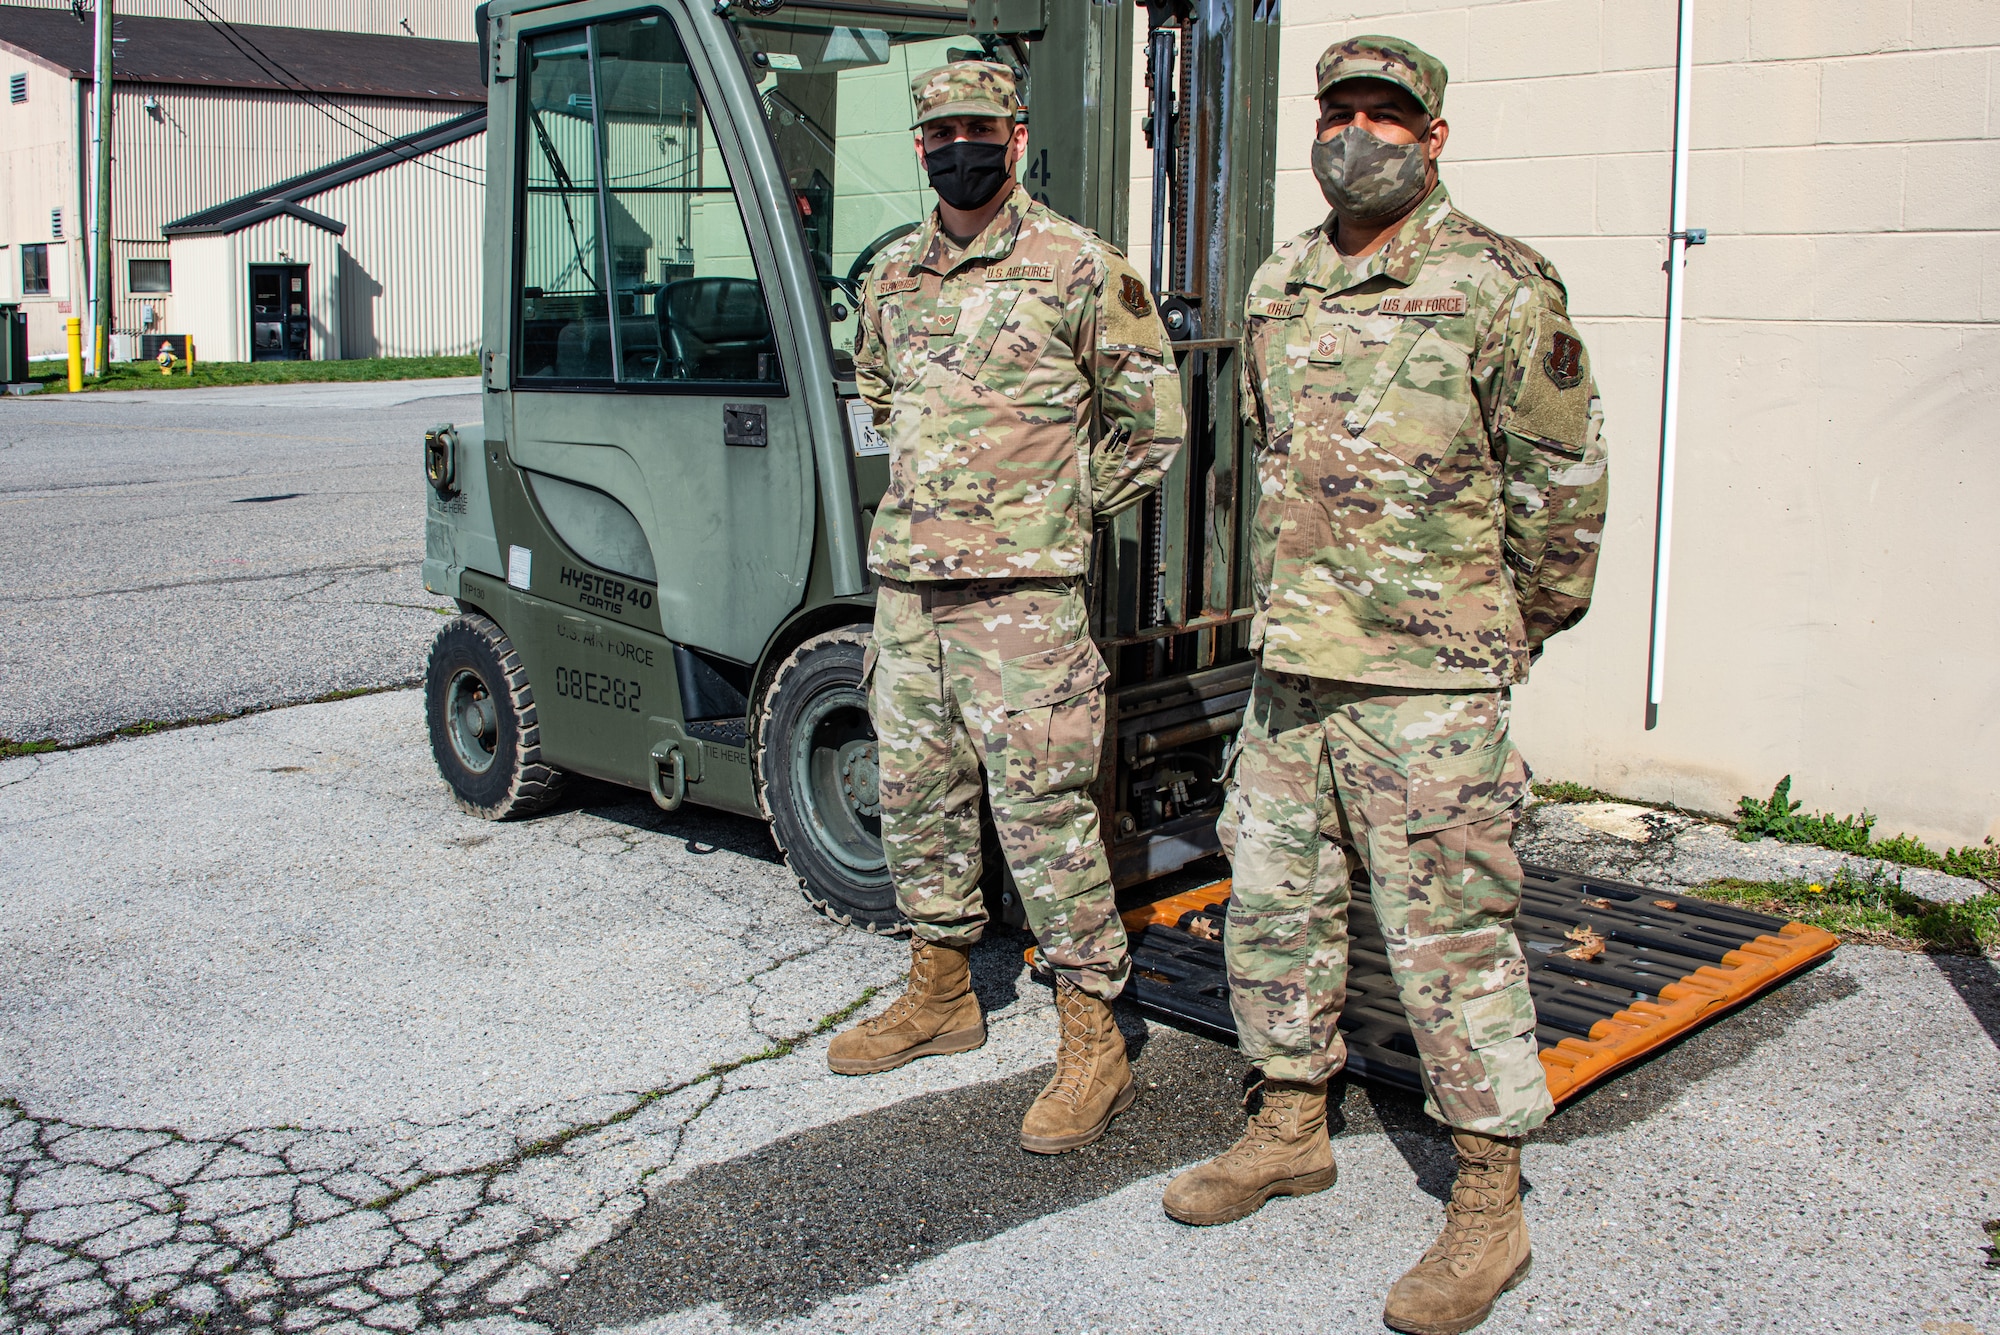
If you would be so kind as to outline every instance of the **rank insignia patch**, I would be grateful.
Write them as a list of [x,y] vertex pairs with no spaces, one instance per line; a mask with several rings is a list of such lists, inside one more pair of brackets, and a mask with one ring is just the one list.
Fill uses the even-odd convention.
[[1151,313],[1151,305],[1143,283],[1134,275],[1128,273],[1121,278],[1119,296],[1121,301],[1133,315],[1143,318]]
[[1558,330],[1553,333],[1550,348],[1542,360],[1544,370],[1550,380],[1560,389],[1567,390],[1581,384],[1583,345],[1574,335]]
[[1309,354],[1309,361],[1336,363],[1342,360],[1342,335],[1340,329],[1329,329],[1320,333],[1313,344]]

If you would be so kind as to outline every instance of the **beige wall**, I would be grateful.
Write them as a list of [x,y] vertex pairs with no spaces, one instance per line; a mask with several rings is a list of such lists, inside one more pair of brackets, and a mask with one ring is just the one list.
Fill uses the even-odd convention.
[[[466,41],[473,40],[473,0],[205,0],[206,7],[226,22],[395,35]],[[196,19],[196,11],[184,0],[115,0],[116,13],[180,19]],[[5,0],[10,4],[40,8],[70,9],[70,0]],[[408,31],[400,24],[404,19],[411,25]]]
[[1660,404],[1675,0],[1510,0],[1454,5],[1427,0],[1295,1],[1286,4],[1277,208],[1280,236],[1310,226],[1325,210],[1306,165],[1316,55],[1333,39],[1370,30],[1411,37],[1451,68],[1446,179],[1465,211],[1540,248],[1562,268],[1606,398],[1615,485],[1596,604],[1586,624],[1556,641],[1519,698],[1519,734],[1539,774],[1721,812],[1790,771],[1808,806],[1877,812],[1879,827],[1955,843],[2000,833],[2000,229],[2000,5],[1987,0],[1698,0],[1689,223],[1710,228],[1710,244],[1691,253],[1666,696],[1658,729],[1642,729]]

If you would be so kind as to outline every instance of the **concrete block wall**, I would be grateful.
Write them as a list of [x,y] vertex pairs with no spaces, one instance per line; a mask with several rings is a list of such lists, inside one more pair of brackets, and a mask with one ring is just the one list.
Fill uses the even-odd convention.
[[[1622,794],[1721,812],[1789,772],[1810,807],[1877,813],[1879,832],[1908,831],[1940,844],[2000,835],[2000,91],[2000,5],[1988,0],[1696,0],[1689,221],[1711,237],[1691,254],[1666,695],[1658,729],[1643,729],[1661,390],[1677,0],[1293,0],[1285,5],[1276,212],[1280,237],[1313,225],[1326,211],[1308,168],[1316,57],[1330,41],[1366,31],[1407,36],[1451,68],[1445,178],[1464,211],[1543,250],[1562,269],[1606,397],[1614,498],[1596,604],[1585,625],[1556,641],[1517,700],[1518,734],[1539,774],[1591,783]],[[1135,151],[1134,258],[1146,254],[1147,156]]]

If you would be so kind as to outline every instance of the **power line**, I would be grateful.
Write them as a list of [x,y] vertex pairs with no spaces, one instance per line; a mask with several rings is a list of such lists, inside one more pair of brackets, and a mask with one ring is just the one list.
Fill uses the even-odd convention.
[[[465,176],[427,160],[430,150],[412,150],[406,139],[416,136],[386,137],[389,133],[359,115],[313,92],[304,81],[266,53],[201,0],[185,0],[200,19],[279,86],[280,90],[301,100],[342,129],[362,139],[373,148],[391,151],[399,158],[456,181],[484,188],[483,177]],[[473,165],[445,159],[452,166],[478,171]]]

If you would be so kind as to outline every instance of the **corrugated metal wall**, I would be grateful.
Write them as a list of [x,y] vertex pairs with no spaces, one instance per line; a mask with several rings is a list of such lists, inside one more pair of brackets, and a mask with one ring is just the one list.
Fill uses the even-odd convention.
[[[328,98],[332,112],[283,93],[144,84],[117,84],[113,101],[113,219],[116,238],[159,239],[161,227],[183,216],[276,183],[474,109],[458,103],[394,99]],[[84,101],[87,115],[95,98],[86,87]]]
[[[230,23],[415,36],[448,40],[473,40],[473,0],[203,0],[209,10]],[[201,16],[186,0],[114,0],[116,13],[196,20]],[[69,10],[70,0],[7,0],[8,4]]]
[[480,276],[484,197],[482,180],[486,139],[481,133],[417,161],[399,164],[308,199],[305,206],[347,224],[340,242],[341,357],[457,355],[475,351],[480,339]]

